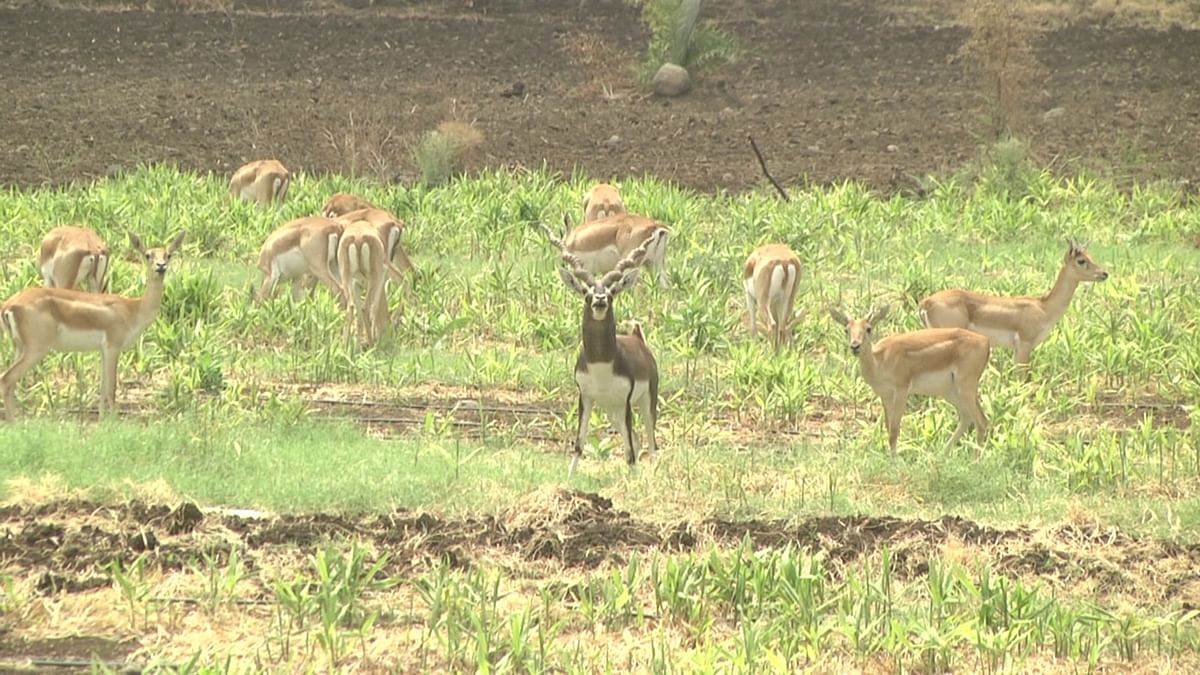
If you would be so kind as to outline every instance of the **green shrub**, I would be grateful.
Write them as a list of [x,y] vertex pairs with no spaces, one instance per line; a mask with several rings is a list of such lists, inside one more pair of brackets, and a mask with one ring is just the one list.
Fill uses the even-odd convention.
[[641,0],[643,17],[652,33],[646,60],[639,69],[639,78],[648,84],[662,64],[673,63],[682,66],[693,76],[736,59],[740,51],[736,42],[709,22],[699,22],[699,16],[702,0]]

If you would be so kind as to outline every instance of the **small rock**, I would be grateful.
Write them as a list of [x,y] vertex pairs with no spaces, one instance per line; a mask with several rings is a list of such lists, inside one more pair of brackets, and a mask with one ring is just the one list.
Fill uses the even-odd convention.
[[1060,107],[1051,108],[1043,113],[1042,117],[1043,121],[1049,122],[1064,116],[1066,112],[1065,108],[1060,106]]
[[690,76],[684,68],[678,65],[668,63],[661,66],[653,78],[653,85],[654,91],[657,95],[671,97],[680,95],[687,92],[691,86]]
[[500,91],[499,94],[502,97],[519,97],[524,95],[526,86],[523,82],[519,81]]
[[886,146],[886,151],[890,153],[898,152],[899,148],[897,145],[893,144],[890,144]]
[[722,182],[727,183],[731,183],[734,179],[733,174],[727,172],[722,175]]
[[811,145],[806,148],[809,152],[818,153],[822,150],[821,149],[819,145]]
[[618,135],[614,134],[604,141],[605,144],[611,146],[615,145],[619,143],[621,139]]
[[145,530],[131,534],[127,539],[127,546],[134,551],[139,552],[154,550],[158,547],[159,543],[156,536],[152,530]]

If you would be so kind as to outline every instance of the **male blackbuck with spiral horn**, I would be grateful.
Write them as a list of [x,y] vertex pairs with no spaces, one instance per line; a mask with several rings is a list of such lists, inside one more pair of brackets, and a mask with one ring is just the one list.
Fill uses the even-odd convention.
[[131,346],[157,316],[162,301],[165,276],[169,262],[185,237],[181,231],[167,248],[145,249],[138,235],[130,234],[131,245],[144,257],[147,267],[147,281],[144,293],[139,299],[105,293],[88,293],[77,290],[54,288],[30,288],[19,292],[0,306],[0,330],[12,337],[15,347],[15,360],[0,378],[0,389],[8,418],[13,419],[16,413],[15,386],[22,377],[52,351],[69,352],[100,351],[102,365],[99,408],[101,416],[115,406],[118,361],[121,352]]
[[258,266],[262,272],[263,278],[256,296],[259,303],[273,294],[278,283],[285,281],[293,281],[292,300],[299,300],[308,284],[307,279],[314,278],[322,282],[337,296],[341,298],[341,284],[338,277],[337,258],[338,245],[343,229],[342,222],[323,217],[305,217],[290,221],[276,229],[264,242],[261,248]]
[[571,252],[543,226],[551,240],[560,250],[559,274],[565,284],[583,296],[582,349],[577,359],[574,376],[579,392],[578,425],[568,477],[573,476],[587,440],[591,412],[595,406],[604,410],[614,428],[621,435],[627,464],[632,468],[638,460],[638,444],[633,428],[633,410],[636,405],[643,420],[649,459],[653,459],[657,449],[655,430],[657,420],[659,376],[656,362],[640,324],[635,323],[631,335],[617,335],[613,304],[616,296],[637,282],[643,257],[655,245],[655,238],[647,239],[617,262],[612,270],[597,280],[577,256]]
[[783,345],[791,342],[791,331],[794,324],[794,303],[800,271],[800,261],[794,252],[785,244],[766,244],[755,249],[746,260],[743,272],[744,287],[752,337],[757,337],[758,329],[757,312],[761,312],[767,320],[769,333],[774,350],[778,352]]
[[973,423],[978,444],[986,440],[987,421],[980,405],[979,383],[991,354],[987,338],[979,333],[957,328],[923,329],[891,336],[872,344],[872,329],[887,313],[887,307],[876,308],[863,320],[850,319],[840,308],[828,307],[828,312],[837,324],[845,329],[850,349],[858,358],[861,375],[883,402],[890,452],[895,455],[900,426],[908,396],[914,394],[940,397],[952,403],[958,412],[959,424],[945,447],[952,447]]
[[[571,230],[562,241],[566,251],[577,257],[583,268],[594,275],[603,275],[616,268],[618,262],[627,259],[631,252],[648,243],[642,264],[654,268],[660,288],[670,288],[665,269],[665,259],[670,230],[663,224],[648,217],[632,214],[622,213],[599,220],[583,223]],[[570,227],[569,220],[564,216],[565,224]]]
[[109,248],[91,228],[69,225],[52,228],[43,239],[39,249],[38,267],[47,288],[82,289],[86,283],[93,292],[105,292],[107,288],[107,274],[110,256]]
[[962,328],[972,330],[987,336],[992,345],[1014,350],[1014,359],[1020,376],[1029,379],[1032,351],[1047,338],[1056,324],[1064,315],[1080,283],[1105,281],[1110,274],[1095,263],[1083,247],[1072,241],[1063,259],[1055,284],[1046,295],[1005,297],[958,289],[943,290],[927,297],[920,302],[920,316],[925,326],[933,328]]
[[285,200],[290,182],[290,174],[280,161],[272,160],[255,160],[240,167],[231,178],[229,185],[229,192],[235,198],[254,203],[264,207],[274,203],[281,203]]
[[583,201],[583,222],[586,223],[625,213],[626,211],[618,189],[613,185],[606,183],[601,183],[592,187],[585,195]]

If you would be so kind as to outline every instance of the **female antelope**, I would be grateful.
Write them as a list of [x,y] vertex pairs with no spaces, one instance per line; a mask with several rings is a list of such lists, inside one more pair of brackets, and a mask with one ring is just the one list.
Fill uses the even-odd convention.
[[987,338],[981,334],[962,329],[925,329],[894,335],[872,344],[872,329],[887,313],[887,307],[876,308],[863,320],[850,319],[839,309],[829,306],[828,311],[835,322],[846,330],[850,351],[858,357],[861,375],[883,402],[890,451],[895,454],[900,426],[908,396],[914,394],[940,397],[955,405],[959,418],[958,426],[945,447],[953,447],[971,425],[975,426],[977,443],[982,444],[986,439],[987,421],[980,405],[978,384],[989,360],[990,348]]

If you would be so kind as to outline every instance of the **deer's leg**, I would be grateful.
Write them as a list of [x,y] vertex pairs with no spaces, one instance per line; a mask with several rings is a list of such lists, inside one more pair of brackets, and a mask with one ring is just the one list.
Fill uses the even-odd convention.
[[651,403],[651,394],[647,393],[639,402],[639,411],[643,422],[647,448],[646,460],[653,461],[657,453],[657,447],[655,429],[656,423],[654,406]]
[[898,437],[907,397],[907,388],[897,388],[892,394],[889,401],[885,401],[885,416],[887,427],[889,448],[892,454],[896,455]]
[[1034,345],[1032,341],[1023,339],[1019,336],[1016,337],[1014,348],[1014,362],[1020,379],[1028,382],[1031,378],[1031,357]]
[[15,387],[18,381],[22,378],[48,354],[49,350],[37,350],[24,347],[21,342],[17,339],[15,357],[13,362],[0,378],[0,391],[2,391],[6,415],[10,421],[14,420],[17,411],[15,396]]
[[751,279],[747,279],[745,285],[745,298],[747,310],[750,321],[750,329],[752,338],[757,339],[758,328],[757,315],[757,300],[752,288],[752,276]]
[[574,446],[574,450],[569,469],[568,478],[573,476],[579,460],[582,456],[587,440],[588,430],[593,404],[591,400],[582,395],[582,392],[579,397],[578,408],[577,431]]
[[107,345],[101,349],[101,378],[99,408],[100,417],[103,417],[107,412],[112,413],[115,407],[115,401],[117,378],[117,367],[119,359],[120,350]]

